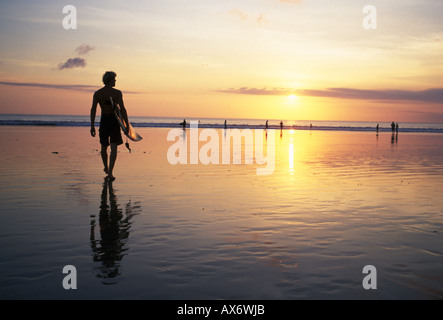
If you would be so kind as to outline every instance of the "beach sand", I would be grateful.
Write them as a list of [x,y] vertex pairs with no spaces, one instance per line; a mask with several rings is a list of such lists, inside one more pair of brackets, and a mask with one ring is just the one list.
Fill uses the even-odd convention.
[[[443,292],[443,135],[400,132],[397,139],[389,133],[309,131],[275,131],[275,169],[272,175],[257,175],[258,164],[169,164],[167,157],[168,150],[174,142],[167,141],[168,128],[138,128],[144,140],[131,144],[132,153],[120,146],[115,172],[116,180],[111,184],[104,183],[98,139],[89,137],[89,128],[61,127],[1,126],[0,223],[0,298],[5,299],[419,299],[442,299]],[[64,265],[74,265],[77,271],[77,290],[65,290],[62,285]],[[365,290],[361,284],[366,275],[362,271],[365,265],[373,265],[377,271],[377,290]]]

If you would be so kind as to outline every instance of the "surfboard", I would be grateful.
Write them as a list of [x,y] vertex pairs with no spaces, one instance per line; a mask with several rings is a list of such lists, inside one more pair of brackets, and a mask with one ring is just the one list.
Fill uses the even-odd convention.
[[135,130],[130,123],[126,123],[122,115],[120,105],[116,103],[114,103],[112,97],[110,97],[111,103],[113,107],[114,113],[123,132],[129,139],[136,142],[142,140],[142,136],[139,135]]

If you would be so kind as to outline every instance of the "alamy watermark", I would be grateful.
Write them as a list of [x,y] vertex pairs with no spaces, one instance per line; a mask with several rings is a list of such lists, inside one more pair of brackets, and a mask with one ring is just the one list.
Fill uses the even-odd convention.
[[368,275],[363,278],[362,285],[365,290],[373,289],[372,290],[378,289],[377,288],[377,271],[374,265],[365,265],[362,272],[363,273]]
[[75,289],[74,290],[78,289],[77,288],[77,271],[75,266],[71,265],[65,265],[63,269],[63,274],[68,274],[63,278],[62,285],[65,290]]
[[375,6],[371,5],[366,5],[363,9],[362,11],[365,16],[363,19],[362,25],[365,30],[377,29],[377,10]]
[[[62,10],[63,14],[66,14],[62,22],[62,25],[65,30],[77,29],[77,8],[73,5],[65,5]],[[363,19],[362,24],[363,28],[367,30],[377,29],[377,10],[375,6],[371,5],[364,6],[362,11],[365,16]]]
[[[377,290],[377,271],[375,266],[371,265],[365,265],[363,268],[362,273],[367,275],[363,278],[362,285],[365,290]],[[63,278],[62,285],[65,290],[77,289],[77,271],[75,266],[71,265],[67,265],[63,267],[63,274],[68,274]]]
[[[182,129],[172,129],[168,132],[167,141],[176,141],[169,148],[167,152],[167,158],[169,163],[174,165],[179,164],[202,164],[206,165],[211,164],[231,164],[231,145],[232,147],[232,164],[242,164],[243,153],[242,148],[244,151],[244,164],[251,164],[266,165],[256,169],[257,175],[269,175],[273,173],[275,168],[275,133],[273,129],[268,130],[258,129],[253,130],[249,129],[223,129],[221,139],[217,130],[209,128],[199,130],[198,125],[198,121],[190,121],[189,138],[187,132]],[[206,142],[205,144],[200,147],[198,142]],[[189,151],[188,148],[188,138],[189,140]],[[266,146],[266,156],[264,152]]]
[[75,6],[73,5],[66,5],[65,7],[64,5],[62,12],[66,15],[62,21],[62,25],[65,30],[76,29],[77,29],[77,10]]

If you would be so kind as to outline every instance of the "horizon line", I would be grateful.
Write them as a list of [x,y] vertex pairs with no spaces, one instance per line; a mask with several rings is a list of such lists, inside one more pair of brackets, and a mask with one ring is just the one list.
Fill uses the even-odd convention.
[[[283,119],[261,118],[232,118],[210,117],[202,117],[200,118],[191,116],[187,117],[171,116],[148,116],[146,115],[142,116],[138,115],[129,117],[144,118],[162,118],[181,119],[185,119],[188,121],[205,119],[224,120],[251,120],[258,121],[256,120],[271,121],[290,121],[323,122],[357,122],[380,123],[391,123],[391,120],[382,120],[378,121],[372,120],[320,120],[298,119]],[[89,117],[89,114],[58,114],[44,113],[40,114],[20,113],[6,113],[0,112],[0,115],[7,115],[14,116],[12,115],[33,116],[80,116]],[[398,123],[418,123],[439,124],[443,124],[443,122],[433,121],[398,121]]]

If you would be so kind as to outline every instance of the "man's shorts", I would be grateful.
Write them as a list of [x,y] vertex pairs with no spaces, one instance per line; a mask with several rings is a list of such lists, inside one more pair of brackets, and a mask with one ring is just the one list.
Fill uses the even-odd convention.
[[113,114],[109,115],[102,115],[100,121],[99,136],[101,145],[105,146],[109,146],[111,144],[115,144],[119,145],[124,143],[123,142],[121,134],[121,130],[118,122],[115,116]]

